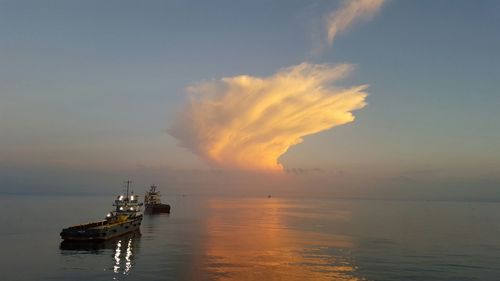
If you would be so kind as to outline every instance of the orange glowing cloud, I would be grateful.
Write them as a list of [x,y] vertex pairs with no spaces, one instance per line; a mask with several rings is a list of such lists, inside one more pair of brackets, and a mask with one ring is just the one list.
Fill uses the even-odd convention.
[[188,87],[189,103],[179,116],[170,130],[170,134],[179,140],[181,145],[187,148],[211,164],[221,167],[234,169],[278,171],[283,168],[278,160],[290,147],[302,142],[304,136],[314,134],[355,120],[352,111],[364,107],[367,94],[363,91],[368,87],[364,85],[347,88],[336,87],[334,83],[349,73],[353,66],[345,64],[334,66],[322,64],[303,63],[298,65],[282,69],[270,77],[256,77],[245,75],[222,78],[221,80],[205,82]]

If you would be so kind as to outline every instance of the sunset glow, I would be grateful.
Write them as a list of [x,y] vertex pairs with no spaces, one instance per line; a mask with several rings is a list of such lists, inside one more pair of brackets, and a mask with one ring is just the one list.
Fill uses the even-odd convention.
[[469,280],[496,281],[500,279],[500,97],[497,80],[500,75],[500,0],[397,1],[393,0],[196,1],[0,0],[0,203],[4,208],[1,231],[0,281],[109,280],[146,281],[268,281]]
[[[286,212],[296,206],[278,199],[251,199],[233,201],[211,200],[209,204],[212,211],[206,225],[209,230],[205,247],[205,254],[208,258],[205,268],[219,280],[325,280],[351,281],[362,280],[356,276],[356,265],[350,260],[341,255],[333,256],[325,255],[324,251],[331,248],[344,249],[352,248],[354,244],[351,237],[340,235],[326,236],[314,231],[302,233],[288,227],[286,220],[303,214]],[[233,219],[234,214],[243,214],[249,218],[246,222],[237,222],[233,225],[227,223]],[[333,220],[339,220],[335,211],[324,215]],[[255,213],[254,208],[260,211]]]

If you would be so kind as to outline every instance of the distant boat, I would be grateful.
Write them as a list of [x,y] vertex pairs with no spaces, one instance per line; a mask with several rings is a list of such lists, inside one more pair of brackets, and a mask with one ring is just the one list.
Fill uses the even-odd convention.
[[146,193],[144,201],[145,209],[145,213],[153,214],[158,213],[170,213],[170,205],[161,203],[161,197],[160,192],[156,190],[157,186],[153,185],[149,188],[151,189]]
[[106,240],[136,231],[140,228],[143,216],[141,210],[142,203],[138,203],[138,196],[129,193],[129,186],[132,181],[127,181],[127,191],[126,195],[118,195],[114,202],[115,210],[108,213],[105,220],[101,221],[78,225],[73,226],[63,229],[60,234],[61,238],[65,240],[78,241],[99,241]]

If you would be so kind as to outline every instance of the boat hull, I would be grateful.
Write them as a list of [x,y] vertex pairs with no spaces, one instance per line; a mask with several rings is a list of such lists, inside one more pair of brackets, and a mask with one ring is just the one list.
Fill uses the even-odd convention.
[[132,232],[116,237],[105,240],[63,240],[60,244],[60,250],[77,251],[83,251],[96,252],[101,250],[110,249],[117,249],[117,243],[124,240],[132,240],[135,244],[141,236],[140,230],[139,229]]
[[149,204],[151,205],[146,205],[145,209],[145,213],[151,214],[162,213],[170,213],[170,205],[166,204]]
[[109,224],[105,221],[75,226],[63,229],[60,235],[63,240],[80,241],[101,241],[110,239],[124,235],[139,230],[142,220],[142,215],[135,218],[129,219],[125,221],[117,223]]

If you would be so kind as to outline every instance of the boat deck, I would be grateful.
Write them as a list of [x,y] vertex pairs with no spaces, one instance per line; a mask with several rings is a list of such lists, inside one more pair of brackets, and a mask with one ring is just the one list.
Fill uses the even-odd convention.
[[139,219],[142,219],[142,216],[131,219],[129,219],[122,221],[110,223],[106,220],[102,221],[94,222],[83,224],[72,226],[65,229],[67,230],[81,230],[96,229],[94,230],[104,229],[108,227],[111,227],[122,224],[135,221]]

